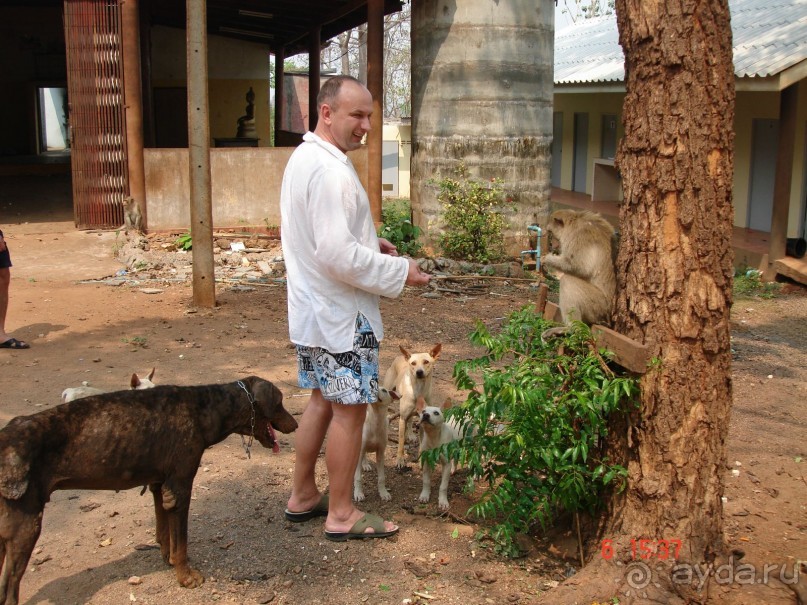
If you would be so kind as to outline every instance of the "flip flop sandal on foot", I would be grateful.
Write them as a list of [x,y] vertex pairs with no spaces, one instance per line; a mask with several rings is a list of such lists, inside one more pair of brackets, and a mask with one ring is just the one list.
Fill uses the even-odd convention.
[[29,344],[23,341],[18,340],[15,338],[11,338],[1,343],[0,344],[0,349],[26,349],[31,348]]
[[293,512],[286,509],[285,512],[285,516],[288,521],[295,523],[299,523],[307,521],[320,516],[327,516],[329,505],[329,496],[326,494],[321,497],[319,502],[311,509],[307,511],[297,512]]
[[[325,530],[324,534],[326,538],[332,541],[341,542],[354,539],[369,539],[390,537],[398,532],[398,528],[391,531],[386,530],[383,519],[376,515],[367,513],[355,523],[348,532],[334,532]],[[366,533],[366,530],[372,528],[373,532]]]

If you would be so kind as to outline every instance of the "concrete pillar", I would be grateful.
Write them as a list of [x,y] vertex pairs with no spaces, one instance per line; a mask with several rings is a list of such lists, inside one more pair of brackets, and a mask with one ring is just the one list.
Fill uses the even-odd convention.
[[216,306],[212,226],[212,195],[210,161],[209,106],[207,77],[208,73],[206,15],[206,0],[187,0],[187,71],[189,136],[190,204],[191,233],[193,240],[193,270],[192,275],[193,301],[196,306],[207,307]]
[[412,3],[412,97],[413,141],[411,197],[415,223],[425,229],[430,244],[436,242],[441,231],[440,221],[441,209],[436,197],[438,189],[429,181],[454,175],[456,168],[463,162],[471,174],[481,179],[500,178],[516,210],[506,207],[500,209],[508,223],[504,244],[509,255],[516,256],[529,244],[527,226],[537,220],[540,224],[547,216],[550,191],[550,150],[553,122],[554,1],[550,0],[457,0],[449,3],[425,1]]

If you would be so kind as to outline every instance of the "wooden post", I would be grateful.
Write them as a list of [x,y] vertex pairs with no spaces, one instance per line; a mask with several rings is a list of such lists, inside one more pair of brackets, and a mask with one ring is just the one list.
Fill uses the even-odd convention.
[[371,117],[371,129],[367,136],[368,150],[368,194],[372,216],[377,225],[381,221],[383,122],[383,74],[384,70],[383,57],[384,0],[368,0],[368,23],[367,32],[368,61],[367,74],[368,88],[373,98],[373,113]]
[[320,88],[321,72],[320,68],[321,64],[320,58],[321,42],[321,29],[316,27],[310,31],[309,44],[309,123],[308,130],[312,132],[315,130],[318,120],[317,99]]
[[212,226],[212,195],[210,162],[209,107],[207,83],[208,64],[207,57],[206,0],[187,0],[187,62],[190,192],[191,202],[190,208],[193,262],[193,303],[204,308],[215,306],[215,287]]
[[143,143],[143,117],[140,42],[140,22],[138,0],[124,0],[121,4],[123,65],[124,72],[125,118],[129,194],[140,207],[143,229],[147,229],[147,208],[145,194],[145,180]]
[[282,127],[283,113],[285,109],[284,94],[285,96],[284,80],[285,47],[281,46],[275,50],[275,78],[274,119],[274,146],[278,147],[278,134]]
[[780,92],[779,133],[773,197],[773,202],[768,259],[771,264],[763,274],[763,278],[767,280],[774,280],[776,273],[772,263],[785,256],[787,229],[790,200],[795,141],[795,137],[798,106],[798,84],[793,84]]

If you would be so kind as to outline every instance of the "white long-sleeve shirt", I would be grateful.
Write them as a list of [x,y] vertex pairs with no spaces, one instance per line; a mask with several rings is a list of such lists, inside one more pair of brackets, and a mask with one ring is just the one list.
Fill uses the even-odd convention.
[[287,276],[289,331],[291,341],[299,345],[324,348],[333,353],[352,351],[356,316],[360,311],[368,320],[378,341],[383,339],[383,327],[379,306],[379,296],[397,297],[401,292],[408,274],[408,262],[405,258],[382,255],[371,214],[368,197],[349,158],[336,147],[309,131],[303,138],[303,142],[293,153],[285,170],[281,190],[281,237]]

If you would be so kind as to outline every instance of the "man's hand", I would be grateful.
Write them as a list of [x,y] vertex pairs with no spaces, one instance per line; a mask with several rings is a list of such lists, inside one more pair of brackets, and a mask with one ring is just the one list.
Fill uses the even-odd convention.
[[415,260],[411,259],[407,259],[409,263],[409,269],[406,281],[406,285],[415,286],[427,285],[429,283],[431,276],[427,273],[422,271]]
[[382,254],[387,254],[391,256],[398,256],[397,247],[393,244],[384,238],[379,238],[379,249]]

